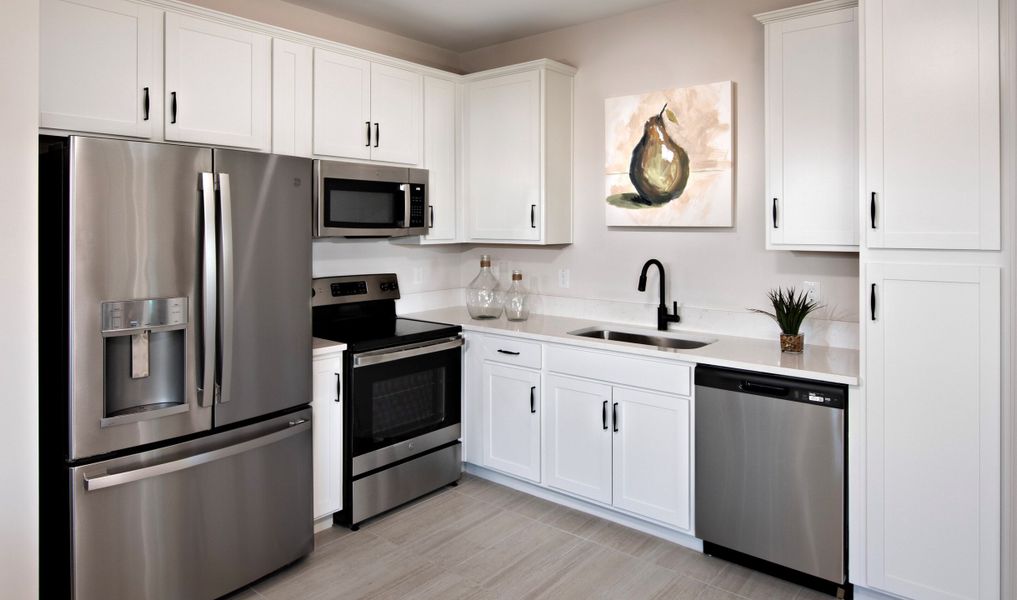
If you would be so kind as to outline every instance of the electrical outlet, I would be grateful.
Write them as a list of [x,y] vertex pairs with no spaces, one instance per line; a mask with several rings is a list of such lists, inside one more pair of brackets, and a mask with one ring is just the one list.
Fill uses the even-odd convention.
[[424,267],[413,267],[413,274],[412,279],[414,284],[422,284],[424,277]]
[[807,281],[803,281],[803,289],[806,293],[809,300],[816,303],[821,303],[821,286],[819,282]]
[[568,268],[564,268],[558,270],[558,284],[559,288],[566,289],[570,287],[570,271]]

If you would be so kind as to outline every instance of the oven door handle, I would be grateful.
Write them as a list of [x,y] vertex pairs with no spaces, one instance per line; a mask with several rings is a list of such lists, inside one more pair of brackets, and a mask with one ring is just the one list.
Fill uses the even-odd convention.
[[443,351],[464,346],[464,341],[462,337],[456,337],[443,340],[436,343],[415,344],[381,350],[354,354],[353,363],[354,368],[374,365]]

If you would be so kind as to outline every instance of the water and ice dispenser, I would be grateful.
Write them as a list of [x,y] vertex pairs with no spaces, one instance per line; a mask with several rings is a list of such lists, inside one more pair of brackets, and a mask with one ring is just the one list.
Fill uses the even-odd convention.
[[186,297],[102,302],[102,331],[104,351],[104,401],[102,426],[157,416],[150,411],[159,411],[158,415],[187,410],[186,397],[186,338],[188,314]]

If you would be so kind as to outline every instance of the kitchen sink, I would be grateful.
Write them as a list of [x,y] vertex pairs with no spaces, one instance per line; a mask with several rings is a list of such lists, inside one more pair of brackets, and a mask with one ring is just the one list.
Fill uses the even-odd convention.
[[605,340],[626,342],[673,349],[694,349],[703,347],[710,344],[716,340],[702,340],[654,335],[612,330],[600,328],[589,328],[569,332],[570,335]]

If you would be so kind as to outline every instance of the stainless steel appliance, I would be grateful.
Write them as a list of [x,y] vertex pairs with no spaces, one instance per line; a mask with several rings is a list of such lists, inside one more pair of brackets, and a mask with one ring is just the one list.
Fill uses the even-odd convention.
[[40,253],[43,306],[40,329],[43,346],[41,454],[43,499],[62,508],[43,512],[43,586],[46,597],[99,598],[216,598],[307,554],[312,548],[310,413],[310,229],[312,164],[310,160],[226,150],[72,136],[40,139],[40,187],[42,218],[61,223],[61,235],[47,238]]
[[396,317],[394,301],[400,297],[396,274],[319,278],[313,281],[313,335],[346,343],[344,378],[345,399],[344,438],[344,509],[337,517],[337,522],[356,528],[360,522],[457,480],[461,477],[461,378],[463,341],[460,326]]
[[700,366],[696,368],[695,460],[695,534],[704,541],[704,551],[843,597],[848,585],[846,572],[845,415],[847,392],[845,386],[734,370]]
[[432,210],[428,203],[428,171],[420,169],[319,160],[314,162],[315,175],[314,237],[386,237],[422,235],[427,233],[432,221]]

